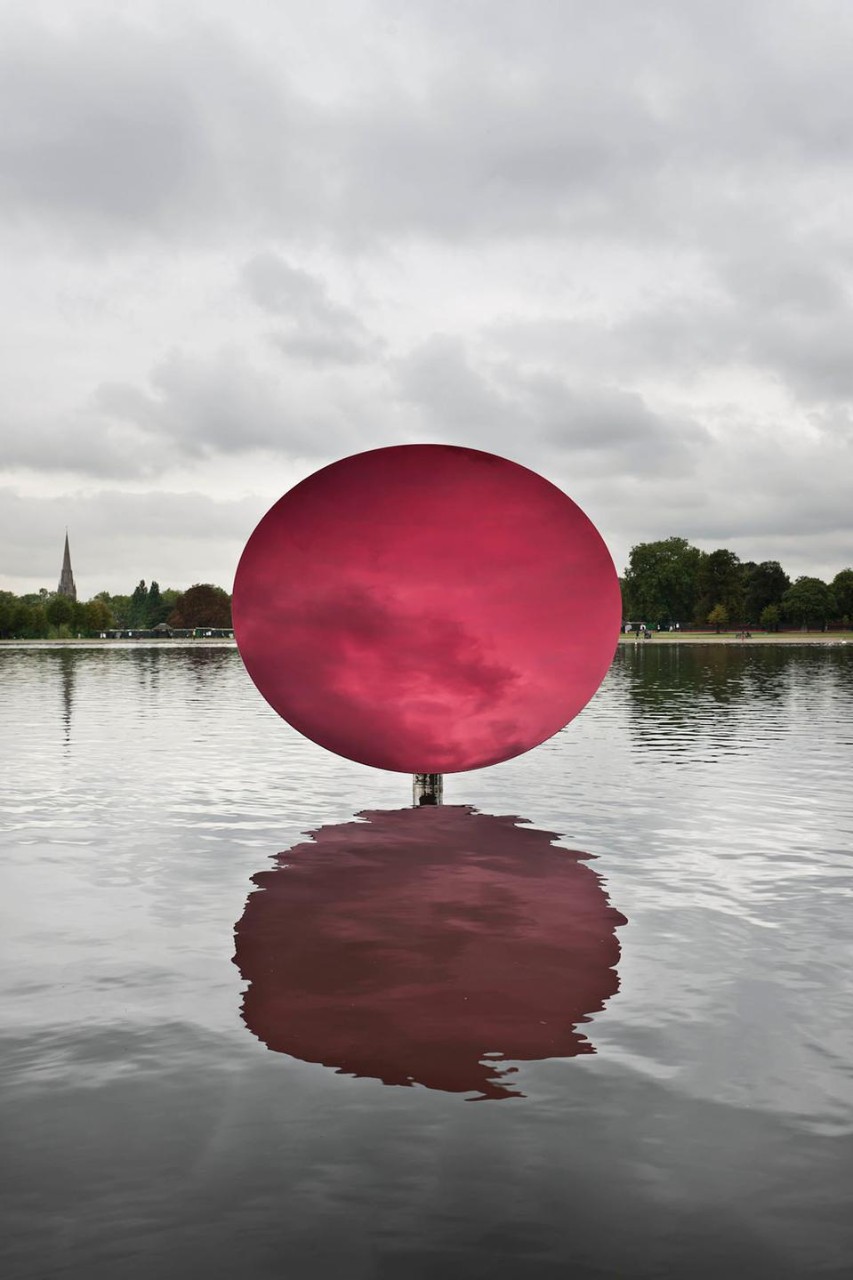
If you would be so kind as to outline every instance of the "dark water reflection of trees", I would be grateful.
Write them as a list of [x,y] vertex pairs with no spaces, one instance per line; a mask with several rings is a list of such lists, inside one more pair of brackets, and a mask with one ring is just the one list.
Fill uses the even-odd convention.
[[807,647],[706,645],[655,645],[654,641],[619,649],[610,677],[625,697],[637,725],[647,732],[660,728],[672,733],[707,720],[739,716],[748,708],[771,712],[774,706],[785,705],[805,687],[809,705],[823,697],[853,694],[853,646]]
[[[225,677],[228,667],[239,659],[233,647],[200,646],[180,648],[152,645],[124,648],[108,646],[53,646],[25,651],[28,670],[38,669],[37,684],[58,690],[58,708],[65,744],[70,745],[75,711],[79,702],[88,698],[95,687],[99,690],[98,697],[103,696],[106,680],[121,678],[121,671],[130,670],[139,689],[148,699],[155,700],[162,694],[162,680],[191,678],[191,698],[196,695],[207,703],[219,681]],[[6,650],[6,660],[10,665],[16,660],[14,649]]]

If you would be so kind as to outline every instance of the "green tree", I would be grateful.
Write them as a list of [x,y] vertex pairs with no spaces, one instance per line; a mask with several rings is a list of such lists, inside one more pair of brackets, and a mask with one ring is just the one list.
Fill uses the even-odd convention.
[[103,599],[97,597],[83,605],[85,613],[85,631],[90,635],[97,635],[113,627],[114,623],[113,617],[109,607]]
[[727,620],[737,621],[742,618],[744,603],[740,558],[730,550],[720,548],[706,555],[701,562],[697,576],[698,601],[695,616],[697,621],[705,621],[712,610],[719,604],[726,610]]
[[786,618],[796,625],[807,627],[824,627],[835,611],[835,601],[829,586],[818,578],[807,576],[800,576],[786,592],[782,602],[782,607]]
[[131,595],[126,626],[141,629],[147,627],[147,613],[148,593],[145,581],[141,579]]
[[707,622],[715,627],[717,634],[728,624],[728,612],[724,604],[718,603],[712,608],[707,616]]
[[95,599],[103,602],[108,607],[113,618],[112,625],[118,628],[125,628],[129,626],[129,622],[131,607],[131,597],[127,595],[111,595],[106,591],[98,593]]
[[152,580],[148,590],[146,602],[146,625],[150,628],[154,628],[160,623],[164,622],[170,611],[169,606],[164,602],[159,585],[156,581]]
[[690,620],[694,616],[697,591],[697,576],[704,554],[681,537],[672,537],[661,541],[638,544],[632,548],[624,578],[624,608],[627,618],[665,624]]
[[770,605],[778,606],[791,584],[788,576],[777,561],[766,561],[759,564],[749,563],[742,566],[742,582],[744,594],[744,621],[752,625],[760,621],[763,610]]
[[847,626],[853,625],[853,568],[845,568],[840,571],[832,581],[831,588],[835,600],[838,617],[844,619]]
[[181,593],[175,589],[167,588],[162,591],[161,596],[164,611],[163,620],[167,620],[176,607],[177,603]]
[[13,626],[15,618],[17,599],[13,593],[0,590],[0,638],[11,638],[13,634]]
[[72,606],[72,616],[68,624],[71,634],[75,636],[82,636],[88,634],[88,618],[86,610],[86,606],[83,602],[75,601]]
[[174,609],[168,620],[170,625],[180,628],[208,627],[213,628],[231,628],[231,597],[223,589],[211,584],[195,584],[179,596]]
[[21,597],[12,597],[13,602],[10,608],[8,618],[8,638],[27,638],[27,634],[32,622],[32,613],[34,606],[25,604]]
[[47,620],[51,627],[58,629],[63,626],[69,626],[72,622],[74,615],[74,602],[66,596],[54,595],[47,604],[45,610]]
[[47,617],[46,606],[42,604],[20,604],[18,617],[16,623],[16,638],[33,639],[47,638],[51,628]]
[[775,603],[766,605],[762,610],[759,619],[760,624],[767,632],[778,632],[779,630],[782,618],[782,611],[780,605]]

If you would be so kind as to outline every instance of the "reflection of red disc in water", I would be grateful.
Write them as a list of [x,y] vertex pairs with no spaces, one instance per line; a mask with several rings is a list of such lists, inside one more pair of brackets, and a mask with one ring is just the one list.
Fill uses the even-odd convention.
[[518,755],[553,735],[579,712],[598,687],[612,659],[622,614],[618,580],[605,544],[588,518],[561,490],[528,469],[481,451],[442,445],[411,445],[376,450],[349,457],[317,472],[284,495],[259,523],[244,549],[234,584],[233,611],[236,640],[250,676],[276,711],[303,734],[336,753],[369,765],[405,772],[453,772],[488,765]]
[[390,1084],[419,1083],[435,1089],[503,1098],[511,1093],[500,1059],[537,1060],[595,1052],[579,1029],[618,989],[616,928],[627,921],[609,903],[598,876],[584,864],[586,856],[553,845],[551,833],[518,826],[516,818],[479,815],[469,808],[445,806],[363,814],[368,821],[321,828],[312,840],[278,856],[276,868],[253,877],[261,892],[251,893],[236,931],[236,963],[248,983],[242,1014],[249,1029],[272,1050]]

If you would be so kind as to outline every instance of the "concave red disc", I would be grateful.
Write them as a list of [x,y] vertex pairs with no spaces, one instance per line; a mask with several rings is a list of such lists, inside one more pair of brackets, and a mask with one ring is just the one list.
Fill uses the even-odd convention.
[[618,578],[603,539],[579,507],[552,483],[520,465],[485,452],[454,446],[426,444],[389,447],[354,455],[321,469],[286,493],[259,522],[241,557],[234,584],[233,615],[236,641],[250,677],[273,708],[302,734],[335,753],[368,765],[401,772],[455,772],[494,764],[530,750],[565,726],[594,695],[612,659],[622,618]]

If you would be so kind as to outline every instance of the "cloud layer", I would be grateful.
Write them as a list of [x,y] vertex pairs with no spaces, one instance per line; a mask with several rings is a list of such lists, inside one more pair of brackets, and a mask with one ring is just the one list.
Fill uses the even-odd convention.
[[[297,478],[328,460],[366,447],[427,439],[491,448],[536,468],[563,486],[599,525],[620,568],[633,542],[674,533],[751,558],[781,558],[791,572],[833,573],[853,560],[845,478],[851,474],[851,359],[853,11],[841,0],[704,3],[538,0],[522,9],[504,0],[399,5],[371,0],[346,10],[323,0],[278,14],[266,4],[120,7],[97,0],[75,14],[56,2],[0,18],[0,275],[7,371],[0,386],[0,482],[7,496],[0,586],[51,585],[67,522],[80,579],[117,590],[148,573],[184,585],[199,574],[228,584],[244,530],[212,528],[210,510],[259,514]],[[94,531],[123,511],[122,563]],[[174,524],[168,552],[153,536],[144,513],[161,509]]]

